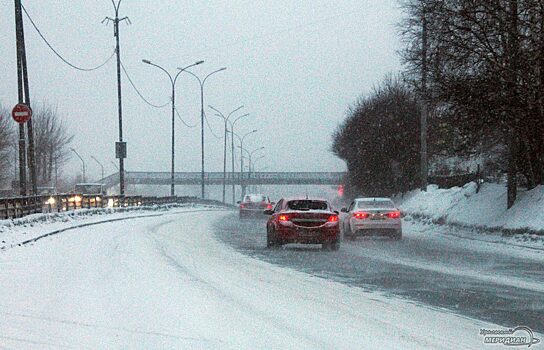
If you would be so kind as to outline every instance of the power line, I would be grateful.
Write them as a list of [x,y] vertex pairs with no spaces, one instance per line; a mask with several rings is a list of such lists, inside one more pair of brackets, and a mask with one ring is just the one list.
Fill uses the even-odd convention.
[[166,104],[161,105],[157,105],[150,102],[145,98],[136,86],[132,80],[125,67],[121,62],[121,67],[130,84],[141,99],[147,104],[152,107],[157,108],[163,108],[169,104],[171,103],[169,102],[164,103]]
[[215,133],[211,127],[208,120],[206,113],[204,111],[204,117],[209,130],[213,136],[217,139],[221,139],[221,137],[215,134]]
[[198,125],[198,121],[193,125],[189,125],[188,123],[184,121],[182,117],[180,115],[176,107],[175,110],[175,111],[178,117],[182,123],[186,126],[190,128],[193,128],[197,126]]
[[60,54],[49,42],[41,32],[29,14],[24,5],[21,5],[24,12],[27,17],[34,28],[42,39],[55,55],[65,63],[74,69],[87,72],[97,70],[104,66],[112,59],[115,54],[115,48],[111,55],[101,64],[95,67],[89,68],[85,68],[79,67],[71,63]]
[[[359,13],[363,10],[352,10],[346,12],[335,15],[330,16],[306,23],[301,24],[271,32],[266,33],[261,35],[257,35],[222,45],[214,47],[206,47],[201,51],[202,53],[206,52],[219,50],[237,46],[269,38],[273,38],[275,36],[279,34],[284,34],[290,32],[330,21],[339,18],[349,16],[353,14]],[[191,56],[188,54],[181,57]]]

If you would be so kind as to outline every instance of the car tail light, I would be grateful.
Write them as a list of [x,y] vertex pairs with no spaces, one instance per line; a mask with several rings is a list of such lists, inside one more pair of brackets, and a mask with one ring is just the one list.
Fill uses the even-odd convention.
[[353,214],[356,219],[365,219],[369,217],[369,213],[363,212],[357,212]]
[[329,215],[328,222],[338,222],[338,220],[339,220],[337,215],[331,215],[330,217]]
[[239,204],[241,205],[238,207],[243,208],[246,206],[244,204]]
[[272,204],[269,204],[265,207],[268,209],[272,209],[273,208]]
[[401,215],[400,211],[396,211],[394,212],[390,212],[386,215],[390,218],[400,218]]
[[280,215],[279,215],[278,219],[280,220],[278,221],[282,221],[284,222],[289,221],[289,216],[284,214]]

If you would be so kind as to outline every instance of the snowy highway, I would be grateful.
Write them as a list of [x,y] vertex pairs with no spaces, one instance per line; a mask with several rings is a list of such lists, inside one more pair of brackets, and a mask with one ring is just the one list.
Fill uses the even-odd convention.
[[[265,250],[262,221],[238,221],[235,212],[221,210],[191,211],[177,209],[160,216],[111,222],[64,232],[25,246],[10,248],[0,252],[0,349],[117,348],[258,349],[263,348],[324,349],[480,349],[483,345],[480,328],[495,329],[501,326],[523,324],[542,332],[542,274],[543,254],[505,247],[491,247],[487,244],[451,241],[446,237],[430,237],[415,225],[407,224],[406,239],[399,242],[368,240],[345,243],[337,253],[297,247],[273,251]],[[509,263],[521,264],[514,270]]]
[[426,225],[408,218],[404,220],[404,238],[400,241],[377,237],[361,237],[354,241],[344,240],[338,253],[322,252],[311,246],[291,246],[279,251],[266,250],[264,219],[239,221],[236,215],[232,216],[216,225],[216,234],[223,240],[245,254],[283,266],[287,266],[319,276],[351,285],[401,296],[433,306],[446,308],[460,314],[497,323],[504,326],[526,325],[539,332],[544,332],[544,249],[509,245],[462,238],[470,235],[448,226]]

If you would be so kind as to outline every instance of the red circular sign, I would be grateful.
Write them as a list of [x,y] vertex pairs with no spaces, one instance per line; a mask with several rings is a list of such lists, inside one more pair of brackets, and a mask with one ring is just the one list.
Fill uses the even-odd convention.
[[18,123],[25,123],[32,118],[32,109],[28,106],[24,104],[18,104],[13,108],[12,112],[12,116],[14,120]]

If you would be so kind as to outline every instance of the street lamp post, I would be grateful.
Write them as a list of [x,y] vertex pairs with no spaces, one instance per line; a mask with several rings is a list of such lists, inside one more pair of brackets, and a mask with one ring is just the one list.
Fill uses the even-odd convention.
[[90,157],[101,167],[101,183],[103,182],[104,178],[104,168],[103,164],[99,161],[98,160],[98,159],[93,156]]
[[201,96],[201,198],[204,199],[205,195],[205,182],[204,169],[205,171],[204,164],[204,128],[204,85],[207,79],[212,75],[219,72],[223,71],[227,69],[225,66],[221,68],[206,75],[203,80],[195,74],[190,71],[184,71],[190,74],[198,80],[200,86]]
[[143,59],[142,62],[156,67],[158,68],[167,74],[170,80],[171,84],[171,99],[172,103],[171,108],[171,189],[170,193],[172,197],[175,195],[174,166],[175,166],[175,86],[177,79],[182,72],[186,69],[201,64],[205,61],[198,61],[184,68],[181,68],[178,72],[173,78],[171,74],[164,68],[145,59]]
[[241,137],[237,134],[233,132],[231,133],[237,137],[240,143],[240,177],[241,195],[242,199],[245,194],[245,190],[243,180],[243,151],[244,150],[243,146],[243,142],[245,138],[246,137],[257,132],[258,130],[256,129],[246,133]]
[[224,116],[221,112],[210,105],[208,106],[213,110],[217,112],[216,116],[223,118],[224,122],[224,151],[223,158],[224,162],[223,173],[223,193],[222,200],[224,204],[225,202],[226,190],[226,162],[227,140],[227,125],[229,121],[229,119],[233,114],[245,106],[242,105],[240,106],[229,113],[227,117]]
[[235,164],[234,155],[234,127],[237,121],[244,117],[249,115],[249,113],[237,117],[233,122],[228,121],[231,127],[231,153],[232,173],[233,180],[232,183],[232,203],[234,206],[235,202],[235,186],[234,177],[235,167],[234,162]]
[[71,148],[71,152],[72,150],[81,161],[82,163],[82,182],[85,183],[86,181],[86,174],[85,176],[86,170],[85,162],[84,160],[74,148]]
[[251,178],[251,174],[253,165],[253,160],[252,162],[253,156],[253,154],[258,151],[265,149],[265,147],[264,146],[255,149],[251,151],[248,151],[248,150],[241,147],[241,150],[246,152],[247,156],[248,155],[247,159],[249,160],[248,171],[248,177],[247,175],[248,183]]
[[[266,157],[264,156],[266,155],[262,155],[257,158],[258,159],[252,160],[252,165],[250,170],[254,177],[256,175],[255,166],[258,161]],[[258,187],[255,184],[253,187],[254,189]]]

